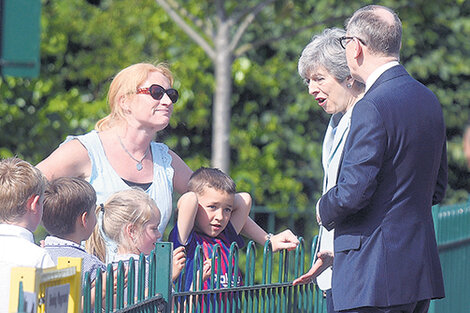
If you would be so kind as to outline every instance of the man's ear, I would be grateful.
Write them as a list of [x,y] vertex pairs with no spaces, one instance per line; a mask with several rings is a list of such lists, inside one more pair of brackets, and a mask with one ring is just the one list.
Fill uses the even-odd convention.
[[31,211],[32,213],[37,214],[39,210],[42,206],[42,200],[40,196],[38,195],[32,195],[27,201],[27,210]]
[[362,45],[359,41],[358,39],[354,39],[354,53],[353,57],[356,59],[358,58],[364,53]]

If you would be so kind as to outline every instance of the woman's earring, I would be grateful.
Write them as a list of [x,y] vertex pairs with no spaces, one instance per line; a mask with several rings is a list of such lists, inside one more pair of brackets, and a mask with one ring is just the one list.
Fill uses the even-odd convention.
[[347,88],[349,88],[349,90],[352,86],[351,82],[350,84],[349,82],[347,85]]

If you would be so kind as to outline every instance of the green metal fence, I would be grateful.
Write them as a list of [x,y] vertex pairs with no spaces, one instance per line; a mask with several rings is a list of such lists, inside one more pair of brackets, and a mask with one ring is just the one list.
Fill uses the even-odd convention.
[[[155,312],[169,312],[167,308],[172,296],[171,270],[172,254],[172,243],[162,242],[157,244],[151,255],[146,259],[142,253],[137,263],[138,263],[137,269],[133,259],[129,260],[128,265],[126,268],[121,260],[116,267],[111,264],[107,266],[105,283],[100,270],[98,269],[95,281],[92,286],[89,277],[89,273],[86,274],[83,289],[83,313],[100,312],[143,312],[148,313]],[[92,295],[94,300],[94,304],[92,307]]]
[[[428,313],[470,313],[470,303],[467,298],[470,294],[470,198],[469,201],[453,205],[441,206],[437,205],[433,207],[433,216],[436,236],[444,279],[446,298],[432,301]],[[314,303],[314,313],[326,313],[326,302],[322,295],[321,291],[317,290]],[[269,220],[273,220],[275,212],[264,209],[259,211],[268,215]],[[277,227],[270,222],[271,232]]]
[[437,241],[444,279],[446,297],[443,299],[432,301],[430,308],[429,313],[466,313],[470,312],[470,302],[468,298],[470,294],[470,202],[467,202],[458,204],[445,206],[437,206],[433,207],[433,214]]
[[[212,279],[210,289],[202,290],[202,280],[198,279],[199,284],[195,291],[179,291],[180,285],[173,294],[174,312],[244,312],[248,313],[259,312],[313,312],[314,283],[300,286],[292,286],[292,280],[304,272],[305,255],[304,251],[304,240],[300,238],[301,243],[295,251],[282,251],[278,253],[273,253],[268,242],[264,245],[262,264],[256,264],[256,249],[253,240],[248,243],[246,251],[246,263],[244,269],[244,280],[242,285],[237,285],[238,251],[236,244],[231,245],[229,259],[228,288],[220,288],[220,270],[218,270],[218,277],[214,280],[219,283],[215,285]],[[194,274],[202,272],[202,255],[199,249],[196,249]],[[216,246],[212,256],[212,277],[214,277],[214,264],[221,264],[215,260],[219,257]],[[255,281],[255,272],[262,270],[261,281]],[[274,272],[278,272],[275,278]]]
[[[103,301],[95,301],[94,312],[101,312],[193,312],[250,312],[303,312],[326,313],[326,304],[321,292],[312,284],[292,286],[292,280],[310,267],[312,255],[307,256],[304,248],[305,242],[301,237],[301,243],[295,251],[283,251],[273,254],[268,243],[264,246],[261,264],[256,264],[256,248],[254,243],[250,241],[247,246],[245,264],[239,264],[239,253],[237,245],[232,245],[229,261],[232,271],[227,277],[237,277],[237,269],[244,273],[243,285],[236,285],[235,281],[231,281],[228,288],[220,288],[216,283],[208,290],[202,290],[202,279],[195,291],[180,291],[180,286],[172,286],[170,274],[172,243],[160,243],[150,257],[149,266],[144,266],[143,256],[135,279],[133,262],[130,262],[127,287],[128,293],[125,299],[124,268],[121,263],[118,268],[108,267],[105,296]],[[447,298],[431,302],[430,313],[470,313],[470,304],[467,300],[470,290],[470,202],[447,206],[434,206],[433,211],[437,241],[442,265]],[[91,286],[88,281],[84,288],[84,312],[92,312],[91,303]],[[95,290],[97,299],[102,298],[102,286],[101,275],[97,275]],[[212,260],[214,269],[218,249],[214,249]],[[197,268],[192,271],[202,270],[202,261],[195,262]],[[202,258],[202,251],[196,250],[196,258]],[[134,284],[138,285],[137,292],[133,294]],[[118,287],[113,287],[116,280]],[[312,246],[317,243],[314,239]]]
[[[159,243],[147,262],[142,254],[138,266],[134,266],[134,259],[129,262],[126,285],[125,278],[127,269],[121,261],[118,266],[108,265],[104,282],[99,269],[94,285],[90,284],[89,275],[86,275],[83,296],[83,312],[170,312],[172,306],[174,312],[248,312],[314,312],[314,303],[315,287],[313,283],[299,286],[292,286],[292,280],[297,277],[305,271],[305,259],[312,256],[305,256],[304,239],[300,238],[301,243],[296,250],[273,253],[269,241],[264,245],[262,264],[256,264],[256,244],[251,240],[247,246],[243,285],[237,285],[235,281],[240,266],[239,261],[239,250],[235,243],[231,246],[228,277],[234,278],[229,284],[229,288],[220,288],[220,267],[217,272],[219,276],[208,290],[202,290],[202,280],[200,279],[195,291],[177,291],[183,287],[177,286],[172,291],[172,285],[170,273],[172,243]],[[194,273],[202,272],[202,250],[198,247],[196,254]],[[214,264],[221,264],[218,260],[220,254],[216,246],[212,259],[212,277],[214,277],[215,268]],[[255,276],[256,271],[262,271],[262,277],[260,281],[256,281]],[[92,294],[97,299],[104,299],[101,301],[95,300],[92,307]],[[103,285],[105,290],[103,294]]]
[[[445,285],[445,298],[431,301],[430,307],[428,313],[470,313],[470,301],[467,300],[470,293],[470,201],[453,205],[441,206],[437,205],[433,207],[433,216],[436,236]],[[326,301],[322,296],[320,291],[316,292],[314,311],[316,313],[326,313]]]

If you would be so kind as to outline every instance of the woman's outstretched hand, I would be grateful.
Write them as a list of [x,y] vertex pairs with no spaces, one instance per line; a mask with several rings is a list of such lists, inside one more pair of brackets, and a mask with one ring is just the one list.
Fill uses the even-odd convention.
[[332,251],[320,251],[317,255],[317,259],[309,271],[303,275],[293,281],[293,285],[304,284],[310,283],[326,269],[333,265],[334,256]]

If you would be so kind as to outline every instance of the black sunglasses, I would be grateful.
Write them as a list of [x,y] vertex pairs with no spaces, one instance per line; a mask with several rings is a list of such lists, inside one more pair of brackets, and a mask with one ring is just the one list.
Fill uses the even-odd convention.
[[138,88],[137,90],[137,94],[149,94],[156,100],[161,100],[163,97],[165,93],[166,93],[172,102],[172,103],[176,103],[178,99],[179,95],[177,90],[172,88],[166,89],[161,86],[157,84],[152,84],[150,87],[146,88]]

